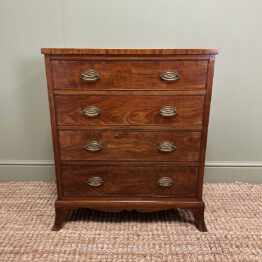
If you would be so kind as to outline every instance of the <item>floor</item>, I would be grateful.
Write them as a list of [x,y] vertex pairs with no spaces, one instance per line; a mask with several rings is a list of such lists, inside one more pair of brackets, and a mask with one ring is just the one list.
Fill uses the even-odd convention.
[[10,183],[0,183],[0,261],[112,261],[220,261],[262,261],[262,185],[237,183],[233,184],[206,184],[204,188],[204,199],[206,203],[206,224],[209,230],[206,234],[199,232],[195,227],[190,212],[182,210],[174,210],[145,214],[140,214],[136,212],[106,213],[82,209],[70,213],[67,217],[67,221],[63,229],[58,232],[51,232],[54,216],[54,210],[53,205],[56,197],[55,184],[42,182],[14,182]]

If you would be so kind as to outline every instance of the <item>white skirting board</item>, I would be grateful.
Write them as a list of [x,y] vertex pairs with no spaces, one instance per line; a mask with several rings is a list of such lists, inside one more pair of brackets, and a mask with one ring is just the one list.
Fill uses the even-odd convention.
[[[234,161],[236,162],[222,161],[210,161],[206,163],[205,178],[205,182],[214,183],[226,183],[238,181],[241,182],[258,183],[262,183],[262,162]],[[55,179],[54,165],[53,161],[45,160],[20,161],[16,160],[0,160],[0,182],[17,181],[54,181]]]

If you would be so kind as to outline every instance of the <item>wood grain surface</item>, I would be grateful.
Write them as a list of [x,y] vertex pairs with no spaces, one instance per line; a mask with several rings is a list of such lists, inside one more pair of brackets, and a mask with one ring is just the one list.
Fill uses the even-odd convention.
[[[165,96],[161,94],[152,96],[148,95],[109,95],[107,96],[98,94],[94,95],[75,95],[71,96],[65,95],[59,95],[55,96],[56,111],[57,117],[57,124],[65,126],[80,126],[103,125],[157,125],[169,127],[171,124],[179,128],[192,128],[202,125],[202,121],[204,96]],[[89,106],[93,106],[93,105],[97,106],[101,111],[100,115],[96,117],[88,117],[83,114],[83,110]],[[162,117],[158,111],[165,106],[172,106],[176,108],[176,115],[171,117]]]
[[[107,165],[87,166],[70,165],[70,166],[62,166],[62,175],[63,195],[72,197],[77,196],[146,196],[169,197],[176,197],[180,198],[185,197],[195,197],[197,188],[197,172],[198,168],[192,167],[180,167],[166,166],[162,167],[138,166],[113,166]],[[100,187],[91,187],[87,182],[90,177],[101,177],[104,182]],[[168,177],[174,180],[174,184],[170,187],[162,187],[157,184],[158,180],[163,177]]]
[[[96,61],[70,61],[52,60],[54,89],[89,89],[93,90],[102,89],[144,89],[148,90],[153,89],[165,90],[172,89],[181,89],[192,88],[201,89],[205,88],[206,81],[207,61],[154,61],[101,61],[100,60]],[[160,79],[160,74],[168,70],[171,70],[180,74],[180,78],[175,81],[165,81]],[[96,81],[85,81],[80,78],[81,74],[89,70],[94,70],[99,74],[100,79]]]
[[[100,160],[137,161],[153,160],[158,161],[198,161],[199,159],[200,140],[201,134],[200,132],[191,132],[157,131],[153,130],[149,131],[118,131],[112,130],[108,131],[90,130],[84,131],[59,131],[60,153],[61,160]],[[162,141],[169,141],[175,143],[176,147],[176,150],[172,152],[160,152],[157,147]],[[94,152],[88,152],[83,148],[89,141],[97,141],[101,143],[103,147],[100,151]]]
[[154,54],[159,55],[203,55],[218,54],[218,49],[216,48],[202,49],[100,49],[94,48],[96,49],[88,48],[41,48],[41,53],[43,54],[62,55],[118,55],[122,54],[127,55],[150,55]]

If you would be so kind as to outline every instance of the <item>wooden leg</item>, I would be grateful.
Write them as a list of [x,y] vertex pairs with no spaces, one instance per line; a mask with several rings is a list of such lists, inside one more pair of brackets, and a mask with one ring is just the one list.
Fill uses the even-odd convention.
[[53,226],[52,231],[58,231],[62,228],[64,220],[65,214],[64,210],[60,208],[56,207],[55,208],[55,221]]
[[202,232],[207,232],[207,230],[204,219],[204,212],[205,206],[201,207],[193,208],[191,210],[194,216],[195,224],[198,229]]

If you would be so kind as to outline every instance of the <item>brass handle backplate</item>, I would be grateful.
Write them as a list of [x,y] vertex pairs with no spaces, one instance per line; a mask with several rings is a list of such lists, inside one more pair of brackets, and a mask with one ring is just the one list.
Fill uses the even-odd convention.
[[100,77],[98,73],[94,70],[89,70],[87,71],[86,71],[82,73],[81,74],[80,78],[85,81],[95,81],[99,79]]
[[102,178],[100,177],[93,176],[95,177],[91,177],[87,180],[87,184],[90,186],[94,187],[98,187],[102,185],[103,185],[104,182]]
[[174,180],[172,178],[168,177],[161,177],[157,182],[158,185],[162,187],[170,187],[174,185]]
[[96,117],[100,115],[101,113],[101,111],[99,107],[92,105],[87,107],[83,110],[83,114],[87,117]]
[[161,74],[160,73],[160,78],[165,81],[175,81],[179,79],[180,77],[180,76],[179,72],[175,71],[168,70],[166,71]]
[[94,152],[98,151],[102,149],[102,143],[101,143],[97,141],[91,141],[87,143],[84,147],[85,150],[90,152]]
[[158,147],[159,151],[164,152],[171,152],[176,150],[176,147],[174,143],[173,142],[165,141],[163,143],[162,141],[159,145],[158,143],[157,149]]
[[176,108],[172,106],[164,106],[159,110],[159,114],[164,117],[171,117],[175,116],[177,112],[176,113]]

